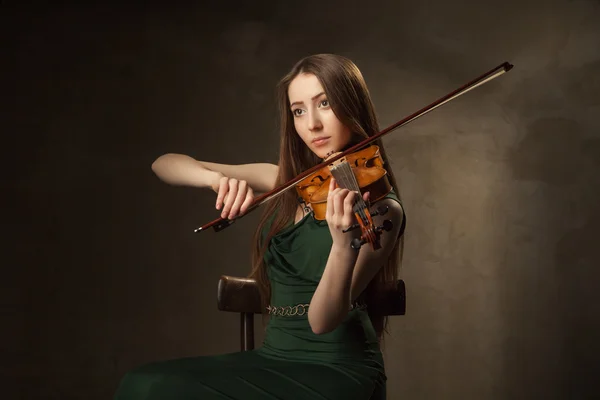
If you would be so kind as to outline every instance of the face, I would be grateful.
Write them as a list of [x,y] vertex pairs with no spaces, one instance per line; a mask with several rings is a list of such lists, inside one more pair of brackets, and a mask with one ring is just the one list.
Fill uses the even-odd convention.
[[326,158],[329,153],[340,151],[349,141],[351,137],[351,132],[336,116],[331,108],[324,90],[317,77],[312,74],[300,74],[292,80],[287,91],[293,116],[295,129],[304,142],[318,157]]

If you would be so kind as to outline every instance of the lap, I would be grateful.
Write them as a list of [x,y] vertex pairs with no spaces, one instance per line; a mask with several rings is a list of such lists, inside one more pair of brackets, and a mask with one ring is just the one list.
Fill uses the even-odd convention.
[[370,399],[376,385],[373,377],[338,366],[282,360],[264,357],[257,351],[247,351],[214,356],[192,357],[150,363],[134,369],[127,373],[123,379],[115,396],[115,400],[194,399],[242,399],[246,400],[259,399],[348,399]]

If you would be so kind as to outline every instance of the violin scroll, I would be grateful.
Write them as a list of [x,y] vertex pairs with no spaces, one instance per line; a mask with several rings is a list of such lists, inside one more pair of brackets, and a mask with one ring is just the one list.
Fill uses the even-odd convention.
[[[378,226],[373,229],[377,237],[377,241],[373,244],[373,248],[376,249],[380,248],[379,241],[379,237],[383,231],[389,232],[393,228],[393,224],[391,220],[384,220],[381,226]],[[363,235],[360,239],[358,238],[353,239],[351,246],[353,249],[357,250],[361,248],[363,244],[369,242],[368,238]],[[356,228],[360,227],[360,224],[355,224],[343,231],[345,233]],[[385,208],[387,213],[387,206],[382,206],[378,208]],[[376,212],[370,215],[375,215]]]

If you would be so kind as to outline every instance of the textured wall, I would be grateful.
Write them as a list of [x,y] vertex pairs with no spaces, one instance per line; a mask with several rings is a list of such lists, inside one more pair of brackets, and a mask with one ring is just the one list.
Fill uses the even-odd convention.
[[5,200],[9,202],[4,218],[1,350],[3,386],[13,398],[78,399],[109,399],[122,375],[132,367],[149,360],[235,351],[238,347],[238,318],[216,310],[216,281],[221,274],[244,275],[248,269],[250,238],[259,213],[251,214],[223,232],[194,235],[192,229],[216,217],[213,193],[164,185],[149,170],[153,159],[166,152],[182,152],[203,160],[232,163],[278,160],[273,96],[275,83],[301,56],[330,51],[348,56],[358,64],[371,88],[382,129],[504,61],[514,62],[514,70],[384,138],[408,213],[405,259],[401,273],[408,287],[408,314],[393,320],[386,347],[390,399],[449,399],[584,398],[592,392],[592,378],[598,374],[600,308],[597,296],[600,260],[595,239],[600,218],[600,123],[597,118],[600,111],[600,5],[599,1],[461,2],[344,2],[342,7],[325,2],[267,2],[212,10],[195,7],[100,8],[28,9],[3,5],[1,37],[5,38],[3,152]]

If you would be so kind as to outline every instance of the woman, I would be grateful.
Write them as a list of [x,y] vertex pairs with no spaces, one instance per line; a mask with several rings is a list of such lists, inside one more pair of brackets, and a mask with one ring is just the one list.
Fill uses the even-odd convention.
[[[404,216],[395,181],[381,142],[375,141],[381,151],[393,190],[374,204],[389,206],[384,218],[392,220],[393,230],[380,234],[381,248],[374,251],[368,243],[357,251],[351,248],[351,240],[360,235],[360,228],[344,233],[344,229],[355,223],[351,205],[358,194],[338,186],[333,178],[330,183],[325,220],[316,220],[308,204],[300,204],[296,192],[292,189],[266,203],[256,233],[251,276],[259,282],[263,301],[270,315],[263,346],[252,351],[158,362],[136,368],[124,377],[115,399],[384,399],[386,378],[382,354],[379,346],[385,323],[369,306],[386,285],[395,283],[403,236]],[[281,132],[279,165],[265,164],[227,165],[195,160],[185,155],[169,154],[159,157],[152,167],[159,178],[169,184],[211,188],[217,193],[216,208],[222,210],[221,216],[231,219],[245,212],[257,193],[269,191],[335,154],[379,131],[369,93],[359,69],[347,58],[329,54],[320,54],[301,59],[278,85]],[[289,315],[278,311],[288,306],[305,311]],[[381,225],[382,216],[374,216],[375,225]]]

